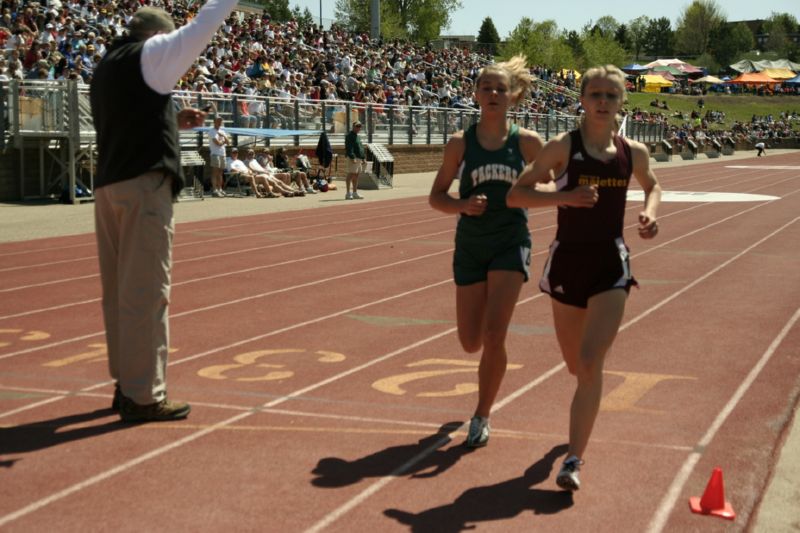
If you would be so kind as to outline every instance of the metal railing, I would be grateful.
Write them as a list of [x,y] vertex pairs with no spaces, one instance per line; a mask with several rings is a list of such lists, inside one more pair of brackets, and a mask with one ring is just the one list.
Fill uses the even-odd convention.
[[[326,131],[332,146],[341,146],[353,122],[357,120],[365,125],[363,132],[366,143],[390,145],[445,145],[454,132],[467,128],[479,119],[479,110],[470,107],[452,108],[393,105],[332,100],[316,101],[270,96],[175,91],[172,96],[177,108],[213,106],[208,118],[209,126],[215,114],[221,116],[226,126],[307,131],[307,135],[270,138],[256,134],[235,136],[235,144],[255,146],[316,146],[320,132]],[[68,187],[73,202],[75,186],[88,171],[85,189],[92,189],[95,149],[95,133],[92,121],[88,86],[74,81],[14,81],[0,85],[0,110],[4,115],[4,140],[20,150],[21,174],[23,197],[28,196],[24,188],[24,149],[36,143],[41,153],[49,149],[60,170],[46,177],[40,164],[39,195],[49,194],[59,182],[62,187]],[[521,126],[538,132],[544,140],[577,127],[578,117],[553,113],[539,114],[524,112],[509,112],[509,120]],[[641,141],[657,141],[664,137],[660,125],[629,122],[627,136]],[[208,145],[206,135],[190,130],[182,130],[181,135],[182,148],[197,150]]]

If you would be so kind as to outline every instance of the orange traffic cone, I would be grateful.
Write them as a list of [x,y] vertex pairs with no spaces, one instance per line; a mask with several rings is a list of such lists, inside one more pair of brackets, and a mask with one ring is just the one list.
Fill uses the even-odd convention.
[[692,512],[702,514],[709,514],[731,520],[735,519],[735,513],[730,503],[725,500],[722,470],[717,467],[713,471],[702,498],[694,497],[690,497],[689,502]]

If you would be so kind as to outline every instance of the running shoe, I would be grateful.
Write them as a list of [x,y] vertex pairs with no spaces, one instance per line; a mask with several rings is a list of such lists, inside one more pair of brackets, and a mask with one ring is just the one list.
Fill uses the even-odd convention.
[[483,447],[488,443],[490,431],[489,421],[488,418],[477,416],[471,418],[468,434],[465,444],[467,447],[472,448]]
[[556,482],[559,487],[565,490],[572,491],[577,491],[580,487],[579,471],[584,462],[574,455],[564,461],[556,479]]
[[358,192],[353,192],[352,197],[352,199],[358,200],[363,199],[365,198],[357,193]]
[[351,192],[347,192],[345,198],[347,200],[352,200],[353,198],[352,194]]

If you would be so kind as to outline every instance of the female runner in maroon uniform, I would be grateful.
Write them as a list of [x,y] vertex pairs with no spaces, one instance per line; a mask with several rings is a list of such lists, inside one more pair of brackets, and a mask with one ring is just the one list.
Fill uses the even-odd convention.
[[624,74],[615,66],[590,68],[584,75],[581,84],[581,101],[584,113],[578,130],[560,135],[545,145],[533,166],[529,166],[509,192],[507,200],[508,207],[558,206],[558,228],[540,285],[551,297],[556,335],[569,371],[578,378],[570,412],[569,451],[556,481],[563,489],[576,490],[580,487],[578,472],[601,401],[603,362],[620,326],[629,289],[635,282],[630,272],[627,248],[622,238],[627,188],[632,174],[645,192],[644,208],[639,215],[638,234],[648,240],[657,234],[656,212],[660,201],[661,189],[649,165],[649,151],[643,144],[619,137],[616,133],[619,126],[617,116],[624,101]]

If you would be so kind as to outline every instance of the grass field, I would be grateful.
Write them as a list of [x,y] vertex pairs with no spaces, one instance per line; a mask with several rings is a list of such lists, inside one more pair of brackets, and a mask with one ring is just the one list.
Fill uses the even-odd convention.
[[[726,116],[725,124],[712,124],[709,129],[729,129],[735,121],[750,122],[752,115],[765,116],[771,114],[777,120],[782,112],[795,112],[800,113],[800,96],[772,96],[730,95],[711,93],[703,96],[705,103],[703,113],[707,110],[723,111]],[[668,103],[669,109],[660,111],[670,116],[676,111],[683,111],[686,116],[697,107],[699,96],[676,95],[652,93],[638,93],[632,92],[627,94],[628,102],[625,108],[630,109],[638,107],[646,111],[658,111],[650,106],[650,102],[657,98]],[[677,118],[670,118],[670,124],[680,125],[683,121]],[[800,121],[794,121],[793,126],[794,131],[800,131]]]

